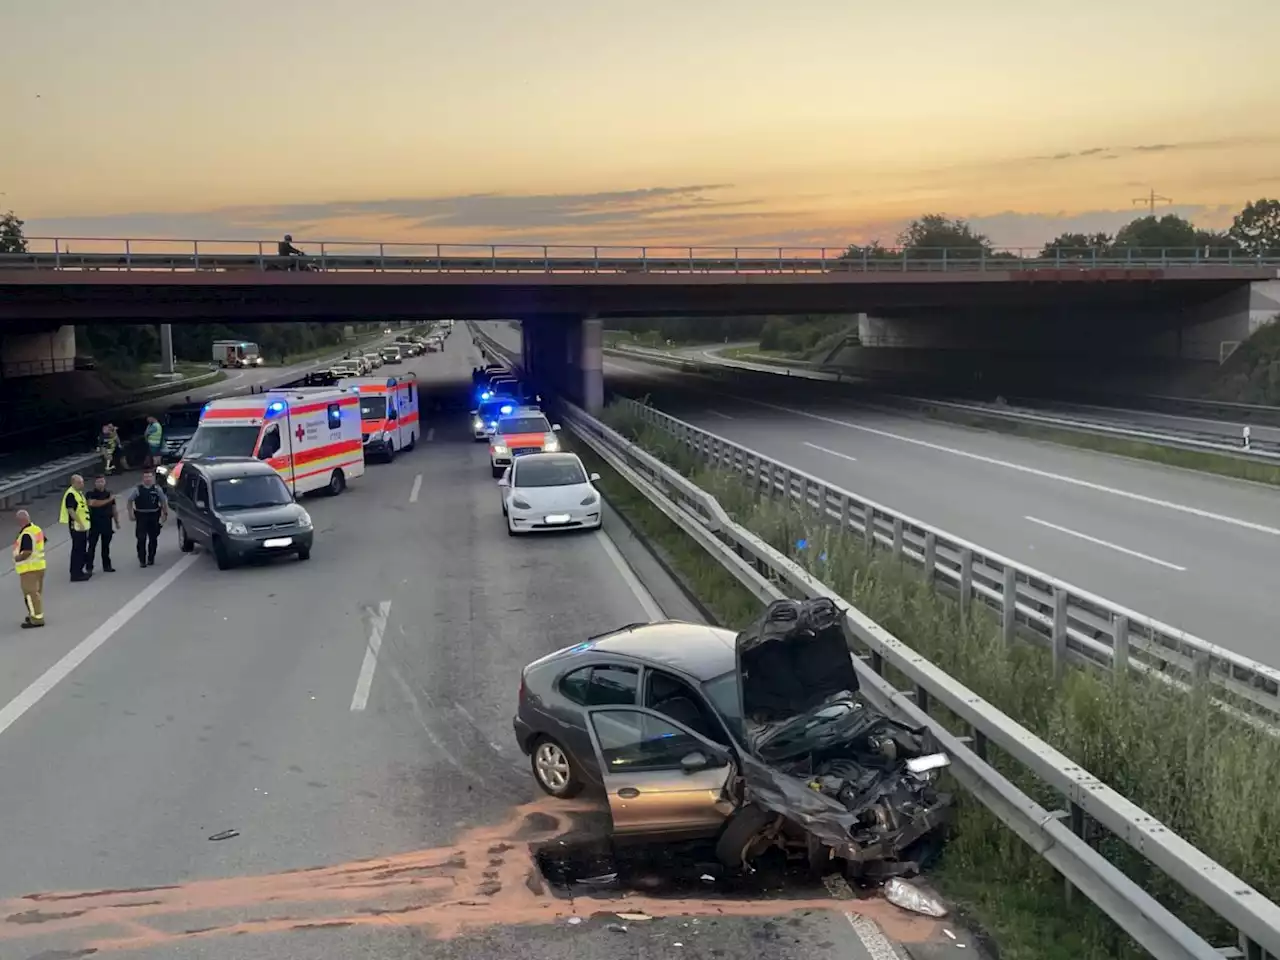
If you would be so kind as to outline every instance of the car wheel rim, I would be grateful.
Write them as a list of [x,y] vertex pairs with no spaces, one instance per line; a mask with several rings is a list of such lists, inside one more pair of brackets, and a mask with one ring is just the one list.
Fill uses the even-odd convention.
[[538,747],[536,755],[536,763],[539,777],[546,786],[554,790],[561,790],[567,785],[569,776],[569,763],[563,751],[556,745],[552,743],[543,743]]

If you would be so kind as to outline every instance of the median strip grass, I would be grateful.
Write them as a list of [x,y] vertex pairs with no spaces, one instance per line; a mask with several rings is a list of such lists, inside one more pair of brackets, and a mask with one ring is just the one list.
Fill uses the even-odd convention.
[[1238,479],[1280,486],[1280,464],[1271,464],[1225,453],[1188,449],[1103,434],[1059,428],[939,407],[925,407],[920,412],[929,418],[965,426],[1111,454]]
[[[814,510],[755,497],[737,473],[705,468],[688,449],[623,408],[613,406],[603,416],[612,427],[713,494],[734,519],[797,562],[921,654],[1136,803],[1271,899],[1280,893],[1280,746],[1275,738],[1223,715],[1200,690],[1187,694],[1140,675],[1114,675],[1074,669],[1056,681],[1048,650],[1029,644],[1005,645],[996,616],[978,604],[963,618],[957,604],[887,552],[868,553],[860,537],[839,530]],[[935,877],[941,887],[995,937],[1005,958],[1101,958],[1145,955],[1099,911],[1079,895],[1066,902],[1061,878],[976,801],[962,796],[955,830]],[[1104,834],[1092,841],[1109,859],[1214,944],[1234,944],[1236,934],[1122,841]],[[1026,776],[994,748],[989,761],[1050,810],[1063,807],[1063,799]],[[685,546],[668,545],[672,553],[689,552],[688,566],[708,566],[706,555],[688,538]],[[934,715],[960,733],[967,733],[955,718],[935,709]],[[622,513],[634,508],[625,497],[614,505]]]

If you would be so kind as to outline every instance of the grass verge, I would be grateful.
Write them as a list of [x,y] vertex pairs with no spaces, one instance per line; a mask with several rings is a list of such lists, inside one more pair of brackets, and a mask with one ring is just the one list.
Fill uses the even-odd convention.
[[[825,519],[796,505],[758,499],[734,474],[704,468],[681,446],[618,407],[604,414],[612,426],[716,496],[734,519],[798,562],[902,640],[1139,805],[1271,899],[1280,891],[1280,774],[1280,741],[1226,717],[1201,697],[1185,695],[1144,677],[1073,671],[1055,681],[1048,651],[1027,644],[1004,645],[997,619],[981,607],[963,619],[957,604],[886,553],[868,554],[860,538],[834,529]],[[999,942],[1003,957],[1067,960],[1145,956],[1108,918],[1079,895],[1067,903],[1061,878],[976,801],[961,796],[955,830],[935,877],[940,887]],[[1213,944],[1234,944],[1235,935],[1177,885],[1122,842],[1099,831],[1090,840],[1107,857]],[[1064,800],[1023,775],[1008,759],[992,749],[989,762],[1049,809],[1061,809]],[[959,733],[967,733],[955,719],[935,709],[937,718]],[[632,508],[625,495],[614,506],[622,512]]]
[[1149,461],[1164,465],[1190,469],[1222,476],[1280,486],[1280,466],[1212,452],[1186,449],[1104,435],[1024,423],[942,408],[930,407],[921,412],[931,419],[1084,449]]

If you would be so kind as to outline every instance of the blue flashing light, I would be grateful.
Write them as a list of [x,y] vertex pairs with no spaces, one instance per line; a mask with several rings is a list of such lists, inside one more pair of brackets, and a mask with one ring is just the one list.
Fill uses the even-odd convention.
[[490,391],[485,391],[480,394],[482,400],[488,400],[492,395]]
[[500,412],[504,415],[508,415],[511,414],[514,408],[508,404],[504,405],[500,408]]
[[284,411],[286,404],[282,401],[272,401],[267,407],[266,411],[268,416],[280,413]]

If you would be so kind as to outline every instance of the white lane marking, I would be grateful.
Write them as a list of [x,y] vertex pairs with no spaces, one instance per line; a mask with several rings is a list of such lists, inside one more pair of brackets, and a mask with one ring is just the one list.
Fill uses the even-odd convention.
[[824,453],[853,462],[857,461],[856,457],[837,451],[806,441],[802,442],[806,446]]
[[845,916],[853,930],[855,935],[861,943],[871,960],[899,960],[899,955],[890,942],[875,922],[864,916],[847,912]]
[[0,734],[2,734],[108,640],[122,628],[195,562],[198,557],[190,555],[181,558],[123,606],[0,710]]
[[360,712],[366,708],[390,609],[391,601],[384,601],[379,604],[378,612],[372,618],[369,638],[350,708],[351,712]]
[[1027,474],[1175,511],[1274,536],[1280,536],[1280,529],[1251,521],[1092,482],[954,448],[839,419],[740,396],[733,396],[738,400],[786,413],[852,429]]
[[667,619],[664,612],[638,578],[606,533],[601,529],[596,534],[598,542],[636,598],[651,623]]
[[1180,572],[1185,572],[1186,568],[1134,550],[1040,519],[1030,516],[1024,516],[1025,520],[1106,548],[1128,555]]
[[704,412],[708,413],[726,420],[733,420],[735,418],[718,410],[710,408],[706,408]]
[[425,436],[425,440],[428,442],[432,442],[434,439],[435,432],[434,426],[428,427]]
[[417,474],[414,479],[409,497],[410,504],[418,502],[423,479],[423,474]]

